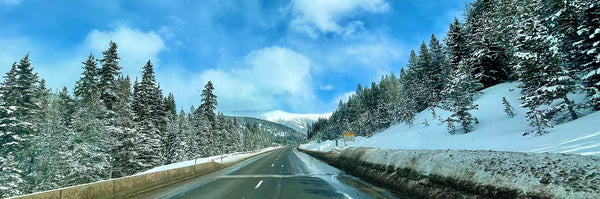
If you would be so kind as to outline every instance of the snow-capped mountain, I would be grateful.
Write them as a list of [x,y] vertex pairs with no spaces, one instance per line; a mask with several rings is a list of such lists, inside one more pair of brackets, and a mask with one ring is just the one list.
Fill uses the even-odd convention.
[[248,111],[243,111],[225,112],[224,114],[228,116],[245,117],[250,117],[262,119],[273,122],[285,125],[298,131],[302,133],[306,134],[308,125],[316,121],[320,118],[329,118],[332,113],[314,114],[305,114],[289,113],[284,111],[278,110],[246,110]]

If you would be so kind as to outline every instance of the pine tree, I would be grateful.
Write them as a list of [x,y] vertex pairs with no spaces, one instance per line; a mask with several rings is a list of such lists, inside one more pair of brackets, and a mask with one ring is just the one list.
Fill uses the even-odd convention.
[[504,49],[500,44],[496,35],[499,30],[497,30],[499,17],[496,11],[498,8],[498,1],[494,0],[479,0],[472,3],[467,16],[467,20],[465,24],[466,31],[468,32],[467,43],[470,56],[468,56],[466,64],[473,68],[474,77],[486,88],[494,85],[503,80],[507,80],[507,71],[503,71],[506,64],[503,55]]
[[160,165],[164,152],[163,133],[160,128],[161,128],[159,119],[164,115],[162,115],[164,108],[162,105],[162,97],[159,89],[157,85],[152,64],[149,60],[144,67],[142,73],[142,81],[135,84],[132,108],[135,115],[135,121],[137,124],[137,131],[141,133],[143,139],[139,145],[137,151],[139,152],[140,158],[143,162],[142,166],[144,169]]
[[[543,69],[541,68],[546,60],[539,60],[549,56],[538,55],[539,52],[547,52],[546,47],[538,45],[539,40],[543,40],[543,36],[536,36],[535,34],[544,33],[542,25],[531,13],[534,11],[530,10],[523,13],[523,20],[519,25],[518,33],[519,37],[518,51],[515,55],[518,57],[519,61],[515,68],[519,76],[521,92],[522,96],[519,98],[523,101],[521,106],[529,109],[527,116],[530,125],[536,129],[535,132],[538,134],[545,134],[545,128],[550,125],[544,117],[541,110],[536,109],[544,103],[536,93],[537,88],[541,87],[541,74],[538,72]],[[528,134],[529,132],[524,133]]]
[[[523,100],[522,107],[530,108],[527,114],[529,122],[535,129],[535,134],[543,134],[547,131],[543,130],[552,124],[544,122],[551,120],[558,112],[567,111],[570,113],[572,119],[577,119],[577,115],[574,109],[573,101],[567,98],[567,94],[574,91],[575,87],[575,80],[571,71],[561,65],[561,56],[556,50],[556,40],[549,36],[547,25],[543,24],[540,15],[527,17],[526,13],[520,25],[518,38],[519,42],[516,55],[519,60],[518,64],[515,68],[519,75],[521,83],[519,86],[522,94],[521,99]],[[549,105],[556,100],[562,101],[546,110],[537,110],[542,105]],[[541,5],[536,5],[537,9]]]
[[0,88],[0,115],[1,113],[0,127],[0,197],[6,197],[23,194],[23,191],[19,189],[24,182],[22,176],[24,172],[19,169],[18,161],[15,156],[18,151],[22,150],[24,140],[20,136],[16,128],[17,121],[15,117],[15,110],[17,97],[17,63],[15,62],[12,66],[10,71],[4,76],[4,80]]
[[115,104],[116,104],[118,100],[117,93],[118,88],[117,77],[121,74],[120,70],[123,68],[119,64],[120,58],[117,53],[117,44],[111,41],[110,41],[109,45],[109,49],[103,52],[103,59],[99,60],[102,65],[99,72],[99,81],[100,97],[105,105],[110,114],[114,114],[116,110]]
[[432,76],[434,85],[432,85],[434,101],[437,105],[437,102],[441,101],[441,97],[440,94],[449,77],[451,73],[451,68],[448,62],[444,49],[445,48],[433,34],[432,35],[429,43],[429,47],[432,61],[432,68],[434,71],[431,76]]
[[0,190],[2,195],[29,192],[33,189],[32,185],[35,179],[35,174],[36,156],[32,141],[37,136],[37,132],[34,123],[36,120],[36,114],[41,110],[39,78],[33,71],[29,58],[29,53],[15,65],[15,63],[7,74],[0,90],[2,94],[2,131],[0,135],[0,144],[2,145],[1,154],[4,160],[0,168],[3,172],[0,176],[0,183],[3,183],[5,187],[15,188],[17,190]]
[[577,52],[581,53],[582,60],[584,69],[582,75],[583,85],[590,98],[590,106],[594,107],[595,110],[600,110],[600,50],[597,49],[600,47],[600,6],[597,2],[591,1],[583,1],[577,5],[582,9],[581,14],[582,12],[581,22],[576,30],[581,39],[573,44],[577,47]]
[[75,101],[70,95],[68,91],[67,87],[63,87],[63,88],[58,94],[58,96],[59,100],[56,100],[60,103],[60,107],[63,107],[58,111],[60,111],[60,115],[62,119],[61,122],[64,126],[68,128],[71,126],[74,112],[76,111],[75,106],[76,108]]
[[201,96],[202,98],[201,102],[202,102],[201,106],[199,108],[208,120],[209,121],[213,123],[215,122],[216,116],[214,111],[216,110],[216,106],[218,105],[217,101],[217,97],[213,92],[214,88],[212,83],[210,80],[205,86],[203,91],[202,92]]
[[452,68],[450,72],[458,69],[459,63],[465,59],[466,59],[468,51],[467,43],[465,33],[463,29],[463,25],[455,17],[455,22],[451,24],[449,30],[447,34],[446,40],[445,42],[448,49],[447,54],[448,52],[449,62]]
[[138,125],[135,122],[135,116],[131,106],[129,105],[131,101],[131,81],[128,76],[124,77],[120,76],[117,80],[117,97],[118,101],[115,104],[117,108],[117,118],[115,118],[115,127],[107,127],[112,128],[111,135],[113,136],[112,140],[108,139],[106,140],[114,142],[111,146],[110,151],[111,156],[109,157],[112,166],[111,177],[117,177],[130,175],[142,170],[147,167],[146,163],[142,157],[140,157],[139,147],[142,146],[144,136],[141,132],[137,130]]
[[75,97],[81,99],[85,103],[89,102],[93,100],[92,98],[96,98],[99,93],[98,76],[98,70],[94,56],[91,53],[88,58],[85,62],[82,62],[84,70],[80,79],[76,83],[74,91]]
[[508,116],[509,118],[513,118],[515,116],[514,111],[514,109],[510,104],[504,96],[502,99],[502,102],[504,106],[504,111]]
[[473,96],[477,94],[477,90],[482,86],[473,78],[471,68],[463,62],[461,62],[458,69],[454,71],[451,77],[452,81],[447,85],[443,91],[443,96],[445,96],[445,100],[442,105],[442,109],[453,112],[453,114],[445,120],[448,124],[450,134],[455,134],[454,125],[449,123],[459,122],[461,123],[465,133],[471,132],[472,128],[471,124],[478,120],[469,113],[470,110],[477,109],[478,105],[473,104]]

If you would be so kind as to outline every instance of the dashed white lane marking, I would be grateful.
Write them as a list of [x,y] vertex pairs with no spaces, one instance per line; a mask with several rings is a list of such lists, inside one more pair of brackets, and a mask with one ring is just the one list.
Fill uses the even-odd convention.
[[274,163],[270,166],[273,167],[274,167]]
[[343,195],[349,199],[353,199],[351,196],[346,193],[342,193]]
[[259,181],[259,182],[255,187],[255,189],[258,189],[261,185],[263,182],[263,180]]

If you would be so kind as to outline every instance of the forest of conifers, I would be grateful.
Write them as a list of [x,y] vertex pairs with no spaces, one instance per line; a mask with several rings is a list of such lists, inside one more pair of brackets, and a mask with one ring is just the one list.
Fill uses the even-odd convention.
[[[412,51],[407,66],[402,68],[398,76],[393,73],[382,77],[378,83],[373,82],[369,87],[364,87],[359,84],[355,94],[344,104],[341,100],[337,109],[329,119],[320,119],[309,128],[308,139],[332,139],[340,137],[345,132],[354,132],[360,136],[369,136],[388,127],[394,123],[405,122],[412,126],[414,115],[429,108],[433,111],[436,107],[454,113],[449,117],[440,120],[448,125],[448,133],[469,133],[478,120],[468,111],[477,109],[477,104],[473,104],[473,97],[481,90],[503,82],[518,81],[521,89],[521,106],[528,109],[526,116],[533,130],[528,130],[524,133],[544,134],[552,124],[574,120],[581,116],[578,110],[585,109],[600,110],[600,2],[595,0],[477,0],[467,5],[462,21],[457,19],[451,24],[443,42],[432,35],[428,44],[423,42],[418,52]],[[575,103],[568,95],[573,93],[584,93],[588,96],[584,103]]]
[[57,93],[46,87],[44,79],[40,79],[30,62],[29,54],[14,64],[6,74],[0,88],[0,197],[7,197],[131,175],[161,165],[208,156],[264,148],[272,145],[272,135],[255,125],[243,125],[234,119],[227,119],[220,113],[216,115],[217,97],[213,93],[214,87],[209,80],[198,99],[201,104],[198,108],[192,107],[187,113],[183,110],[177,111],[174,96],[170,93],[165,97],[156,80],[152,63],[148,61],[142,69],[142,78],[132,83],[129,77],[122,75],[116,43],[110,42],[108,49],[102,53],[103,57],[97,60],[92,53],[82,64],[83,71],[80,78],[76,83],[73,94],[65,87]]

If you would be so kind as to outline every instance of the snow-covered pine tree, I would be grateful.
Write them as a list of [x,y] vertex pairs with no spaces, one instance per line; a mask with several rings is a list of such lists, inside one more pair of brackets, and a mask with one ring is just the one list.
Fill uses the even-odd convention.
[[195,158],[194,154],[198,146],[195,142],[196,140],[194,132],[190,123],[190,118],[186,114],[184,110],[182,109],[177,117],[176,121],[178,126],[178,135],[180,135],[182,140],[180,146],[182,151],[180,160],[187,160]]
[[210,121],[199,111],[201,109],[197,109],[192,122],[193,126],[194,137],[195,139],[196,149],[193,154],[196,158],[201,157],[211,156],[216,154],[215,147],[213,142],[215,133]]
[[[454,23],[450,24],[450,28],[447,34],[445,42],[447,47],[447,51],[449,62],[451,66],[450,74],[453,70],[457,70],[460,62],[466,59],[468,51],[467,43],[464,29],[462,24],[455,18]],[[450,80],[446,81],[447,82]]]
[[438,40],[434,34],[432,34],[429,44],[430,51],[433,69],[438,72],[434,72],[432,76],[434,79],[434,83],[433,88],[435,95],[435,102],[434,106],[441,101],[441,96],[440,94],[443,89],[444,85],[446,85],[446,81],[451,73],[451,67],[450,67],[444,50],[445,48],[442,43]]
[[513,118],[515,116],[514,112],[514,108],[513,108],[505,97],[502,98],[502,103],[504,107],[504,111],[507,115],[509,118]]
[[184,134],[182,134],[180,128],[177,114],[175,100],[173,94],[169,92],[168,97],[163,99],[164,109],[164,113],[166,114],[167,122],[165,145],[165,153],[166,151],[165,160],[165,164],[167,164],[183,160],[185,151],[182,147],[186,144],[184,137],[183,139]]
[[165,164],[169,164],[184,160],[184,146],[187,144],[183,138],[183,134],[180,134],[179,124],[175,121],[169,123],[167,130],[166,147],[165,160]]
[[[2,102],[2,117],[1,121],[2,125],[0,135],[1,155],[4,161],[0,166],[1,171],[0,178],[0,194],[4,195],[24,193],[28,193],[32,190],[35,179],[36,154],[31,140],[38,134],[35,127],[36,115],[41,109],[40,96],[41,98],[39,79],[36,73],[34,73],[29,58],[29,54],[26,54],[19,62],[12,67],[5,77],[5,81],[0,89]],[[16,190],[5,190],[6,186],[10,189]]]
[[67,110],[73,107],[72,120],[69,128],[71,132],[69,140],[72,144],[70,153],[71,159],[68,165],[68,170],[64,186],[70,186],[110,178],[112,169],[119,168],[114,161],[116,154],[114,150],[119,144],[113,136],[121,134],[115,132],[122,132],[114,126],[109,126],[110,118],[106,118],[104,114],[108,112],[100,96],[98,69],[94,57],[90,54],[87,60],[83,62],[83,71],[80,78],[76,83],[74,91],[75,99],[74,105],[70,105],[66,96],[62,97],[63,102],[58,102],[59,108]]
[[417,60],[417,66],[415,69],[418,79],[423,86],[421,89],[422,95],[421,97],[425,104],[423,108],[433,107],[436,106],[439,93],[436,92],[438,87],[439,81],[440,68],[433,63],[432,56],[429,52],[427,45],[423,42],[422,42]]
[[[516,55],[519,60],[515,68],[520,78],[521,98],[523,101],[522,106],[528,108],[527,116],[536,134],[541,134],[545,133],[545,127],[551,125],[548,123],[544,125],[544,121],[550,121],[558,112],[568,111],[572,119],[576,119],[577,115],[574,109],[573,101],[567,98],[567,94],[571,92],[575,89],[575,79],[572,72],[570,71],[561,64],[563,58],[557,50],[557,39],[551,36],[547,27],[543,22],[541,15],[530,15],[535,12],[534,11],[522,13],[524,17],[519,28],[519,42]],[[552,102],[553,106],[546,108],[544,106],[545,111],[537,110],[543,105],[550,105]],[[540,4],[536,4],[535,9],[540,10]],[[560,103],[553,103],[557,99]]]
[[[473,104],[473,96],[477,94],[477,90],[482,86],[472,77],[472,69],[463,62],[459,63],[458,69],[453,71],[451,76],[451,80],[442,92],[442,95],[446,97],[442,104],[441,108],[454,113],[444,121],[451,123],[457,122],[461,123],[465,133],[468,133],[472,131],[472,123],[476,121],[469,111],[472,110],[477,109],[478,105]],[[448,124],[449,130],[451,134],[455,133],[454,126],[453,124]]]
[[121,74],[120,70],[123,68],[119,64],[120,58],[117,53],[117,44],[111,41],[109,43],[109,49],[103,52],[103,59],[98,60],[102,65],[99,71],[99,80],[100,98],[109,112],[109,117],[114,114],[116,110],[114,105],[118,102],[117,93],[118,88],[117,77]]
[[32,142],[36,159],[36,163],[34,173],[34,179],[31,192],[35,192],[58,188],[63,185],[66,176],[65,174],[68,169],[67,164],[71,158],[68,154],[67,146],[71,146],[71,142],[69,142],[69,136],[71,132],[67,127],[62,115],[60,105],[62,98],[58,97],[53,97],[50,89],[46,88],[44,80],[42,78],[39,89],[41,110],[36,114],[34,123],[38,133],[32,138]]
[[141,81],[135,85],[132,107],[135,116],[134,120],[137,125],[137,129],[143,139],[136,147],[141,160],[143,161],[141,165],[142,169],[146,169],[160,165],[164,152],[164,146],[162,134],[157,116],[160,111],[165,109],[162,106],[162,96],[159,95],[160,93],[157,86],[152,63],[149,60],[143,68]]
[[414,116],[417,112],[417,107],[415,98],[413,98],[409,95],[413,92],[411,83],[412,81],[411,77],[407,74],[404,69],[401,69],[400,76],[400,98],[397,103],[396,109],[394,112],[398,114],[401,121],[405,122],[412,127],[414,120]]
[[467,57],[466,64],[473,68],[474,77],[484,86],[481,88],[486,88],[494,85],[500,82],[500,81],[508,79],[506,76],[507,72],[503,70],[505,65],[502,54],[504,50],[499,44],[495,36],[499,25],[497,21],[499,18],[497,11],[498,7],[498,1],[494,0],[479,0],[472,3],[469,9],[466,20],[465,26],[467,33],[467,43],[470,56]]
[[217,96],[213,93],[214,87],[211,81],[209,81],[205,86],[202,92],[201,97],[202,97],[201,102],[202,102],[200,107],[199,108],[202,112],[202,113],[210,122],[214,123],[216,118],[215,111],[218,104],[217,100]]
[[58,111],[60,111],[60,115],[62,119],[61,122],[64,126],[68,128],[71,126],[73,118],[72,117],[76,109],[75,100],[71,97],[67,88],[68,87],[63,87],[63,88],[58,94],[58,98],[60,99],[56,100],[60,103],[60,107],[63,107]]
[[405,78],[405,83],[404,85],[407,90],[407,94],[412,100],[412,105],[414,106],[415,112],[423,111],[427,107],[427,102],[426,97],[427,89],[422,89],[425,88],[426,81],[423,81],[424,73],[419,63],[419,59],[414,51],[411,51],[408,62],[407,67]]
[[85,103],[90,101],[99,99],[99,81],[98,83],[99,78],[98,73],[99,69],[97,67],[97,63],[94,56],[91,53],[86,61],[82,62],[83,66],[83,71],[79,80],[77,80],[74,90],[74,96],[83,102],[81,103]]
[[600,3],[593,1],[582,1],[577,3],[577,5],[582,11],[581,22],[577,28],[577,32],[581,39],[575,43],[578,52],[582,54],[582,60],[584,68],[582,76],[583,84],[590,98],[590,106],[594,107],[596,110],[600,110],[600,34]]
[[17,63],[15,62],[12,66],[10,71],[5,74],[3,82],[0,87],[0,160],[0,197],[8,197],[21,194],[24,192],[18,188],[24,181],[22,177],[23,173],[18,167],[18,163],[15,157],[17,151],[22,150],[22,140],[19,136],[18,132],[15,127],[17,122],[15,114],[17,95]]

